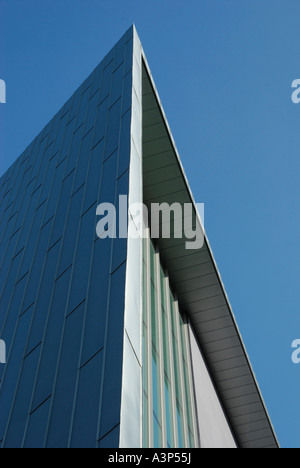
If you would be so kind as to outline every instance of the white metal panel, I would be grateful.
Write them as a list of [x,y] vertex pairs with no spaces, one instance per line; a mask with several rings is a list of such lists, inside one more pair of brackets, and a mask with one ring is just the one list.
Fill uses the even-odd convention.
[[[123,357],[123,374],[121,408],[120,448],[139,448],[142,444],[142,331],[142,237],[133,238],[129,236],[128,241],[125,302],[124,350]],[[141,65],[141,45],[134,27],[133,54],[132,112],[131,133],[131,158],[129,172],[130,183],[129,190],[129,207],[134,203],[142,203],[142,104],[141,86],[142,80]],[[131,216],[130,211],[128,217],[129,223]]]
[[237,448],[235,441],[223,410],[213,384],[205,363],[202,354],[191,326],[189,325],[193,371],[194,378],[199,428],[201,448]]

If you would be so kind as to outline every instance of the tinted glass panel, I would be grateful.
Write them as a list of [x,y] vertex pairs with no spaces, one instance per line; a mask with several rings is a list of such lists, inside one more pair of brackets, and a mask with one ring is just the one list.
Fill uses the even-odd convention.
[[[4,447],[117,447],[119,443],[123,353],[125,287],[127,251],[127,239],[98,239],[96,235],[96,208],[99,203],[115,203],[118,194],[128,195],[129,189],[128,169],[130,160],[131,106],[132,92],[130,80],[133,29],[131,28],[44,129],[9,170],[0,178],[0,336],[7,344],[7,365],[0,365],[0,444]],[[123,118],[122,104],[126,103],[127,116]],[[125,87],[125,64],[127,72]]]

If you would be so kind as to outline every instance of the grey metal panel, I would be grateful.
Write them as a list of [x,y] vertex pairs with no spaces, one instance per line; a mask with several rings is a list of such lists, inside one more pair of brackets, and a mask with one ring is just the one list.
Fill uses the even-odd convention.
[[[218,278],[215,272],[215,269],[210,261],[202,262],[195,267],[190,267],[188,271],[185,276],[185,279],[182,279],[179,275],[176,282],[179,288],[184,286],[187,289],[190,285],[194,285],[194,280],[199,282],[203,280],[206,276]],[[173,276],[177,275],[175,271],[173,271]]]
[[[226,380],[225,379],[222,383],[217,381],[215,377],[215,381],[219,387],[223,390],[233,390],[237,388],[252,384],[250,383],[253,383],[253,376],[249,373],[248,375],[244,375],[239,377],[233,378]],[[226,409],[226,405],[224,401],[224,405]],[[229,411],[229,408],[226,410]],[[236,422],[235,419],[234,422]]]
[[241,440],[245,442],[246,443],[253,443],[253,444],[262,439],[266,439],[267,438],[272,437],[272,433],[269,427],[268,428],[262,429],[243,435],[240,436]]
[[[144,107],[143,112],[143,122],[145,126],[149,126],[154,124],[157,123],[161,116],[159,109],[156,107],[152,109],[148,109]],[[144,156],[147,157],[147,155]]]
[[197,289],[199,289],[199,284],[201,284],[201,288],[205,288],[210,286],[219,285],[218,279],[214,272],[205,275],[199,276],[196,278],[190,279],[186,281],[179,283],[178,290],[178,292],[183,291],[187,293],[191,292]]
[[247,364],[244,365],[236,368],[232,368],[230,369],[217,372],[214,370],[213,374],[215,378],[217,378],[219,382],[235,379],[233,378],[241,377],[250,375],[249,368]]
[[233,398],[232,400],[228,400],[227,404],[229,408],[236,408],[254,403],[260,402],[259,395],[258,397],[257,392],[253,393],[250,393],[242,396],[238,398]]
[[213,359],[215,363],[216,362],[221,362],[228,359],[235,358],[240,356],[244,356],[243,350],[237,344],[237,346],[222,350],[223,351],[214,351],[210,353],[207,353],[210,355],[210,359]]
[[[185,249],[185,241],[174,239],[158,239],[162,260],[167,266],[172,287],[177,296],[181,308],[187,312],[193,324],[208,367],[237,441],[240,447],[257,446],[267,447],[271,446],[278,447],[278,443],[265,407],[238,329],[222,282],[207,239],[200,251],[189,251]],[[177,150],[160,102],[147,62],[144,56],[143,83],[143,114],[144,136],[143,154],[144,202],[150,207],[151,203],[194,203],[192,195],[179,158]],[[265,430],[257,433],[257,440],[253,440],[253,432]]]
[[221,394],[222,395],[222,399],[223,401],[227,401],[227,405],[230,406],[236,402],[238,405],[240,398],[245,398],[249,395],[257,394],[257,392],[256,388],[254,384],[250,384],[248,385],[244,385],[240,387],[238,387],[234,390],[231,390],[227,391],[223,390]]
[[[201,333],[206,333],[213,332],[222,328],[223,329],[228,328],[231,326],[231,322],[229,317],[228,316],[221,316],[221,317],[203,322],[198,323],[199,329],[201,328]],[[223,359],[222,362],[224,361]]]
[[[166,192],[163,188],[160,190],[160,194],[156,193],[159,191],[155,190],[155,195],[153,198],[149,198],[149,204],[156,203],[169,203],[167,204],[179,203],[183,204],[184,203],[188,203],[188,200],[183,198],[185,194],[185,189],[178,187],[178,189],[171,186],[171,192],[167,193]],[[153,193],[148,187],[148,192],[149,194]],[[145,195],[147,191],[147,189],[146,188],[145,191]],[[177,178],[177,181],[179,181],[179,178]]]
[[263,429],[270,429],[269,423],[263,418],[262,420],[253,422],[254,423],[248,423],[244,425],[240,425],[238,429],[240,437],[247,436],[251,437],[250,433],[251,434],[255,433]]
[[185,193],[184,187],[181,183],[181,179],[179,176],[170,181],[168,181],[163,184],[159,184],[151,187],[147,186],[147,182],[145,182],[144,191],[145,195],[150,194],[148,195],[154,194],[154,197],[150,199],[150,203],[160,203],[163,198],[165,203],[169,203],[170,204],[175,202],[182,203],[183,199],[182,197]]
[[209,355],[216,351],[226,351],[231,348],[236,348],[234,347],[240,346],[240,344],[237,336],[236,336],[229,338],[215,342],[210,343],[202,344],[202,349],[204,350],[206,357],[207,362],[215,362],[215,361],[209,358]]
[[[171,180],[174,181],[174,179],[178,174],[176,170],[177,166],[173,164],[174,165],[169,165],[165,167],[156,169],[153,171],[149,172],[149,180],[148,185],[149,183],[150,187],[156,186],[159,184],[164,183]],[[147,187],[147,182],[145,181],[144,187]],[[153,183],[154,179],[156,181]],[[153,188],[156,190],[156,187]]]
[[161,138],[161,137],[165,136],[166,131],[165,130],[165,126],[163,125],[159,122],[149,126],[144,126],[143,131],[143,138],[144,142],[152,141],[154,131],[157,138]]
[[[228,310],[226,306],[221,306],[216,308],[215,308],[204,311],[197,314],[194,319],[194,325],[199,324],[199,326],[208,322],[208,323],[217,319],[225,318],[228,317]],[[221,356],[219,360],[222,360]],[[225,359],[226,357],[222,358]]]
[[[194,316],[203,311],[225,305],[226,301],[223,294],[220,293],[220,294],[207,299],[202,299],[196,302],[194,302],[190,303],[188,308],[192,317],[195,318]],[[216,337],[216,339],[222,339],[217,337]],[[234,328],[233,325],[232,323],[232,328]]]
[[184,307],[185,304],[189,304],[192,302],[197,302],[203,299],[214,297],[221,294],[221,290],[220,285],[219,283],[214,285],[204,287],[201,282],[201,286],[197,289],[195,289],[191,291],[185,291],[187,292],[181,294],[181,303]]
[[163,152],[169,150],[169,141],[168,137],[165,136],[163,137],[146,142],[144,142],[143,146],[143,150],[145,154],[145,156],[149,155],[156,154],[159,152]]
[[[209,260],[209,256],[207,252],[203,252],[197,256],[194,254],[190,254],[185,256],[181,256],[174,258],[170,258],[167,260],[165,260],[168,265],[168,267],[169,271],[173,274],[174,271],[180,271],[181,273],[181,279],[184,278],[184,271],[189,269],[197,265],[199,265],[199,262],[205,263]],[[165,250],[162,250],[162,256],[165,252]],[[172,278],[173,280],[173,275]]]
[[[250,414],[255,414],[261,411],[263,411],[263,408],[261,402],[257,402],[253,403],[250,403],[243,405],[239,407],[233,408],[230,409],[230,414],[234,417],[244,416],[248,416]],[[247,411],[251,411],[250,413]]]
[[[224,339],[235,337],[235,330],[233,326],[229,326],[215,330],[210,332],[206,332],[202,333],[201,326],[198,325],[196,328],[201,334],[203,344],[208,343],[217,342],[215,341],[226,340]],[[212,365],[214,363],[211,363],[211,367]]]
[[264,448],[278,448],[278,444],[277,446],[274,442],[274,438],[273,433],[270,433],[270,437],[257,440],[257,441],[252,442],[244,443],[244,448],[257,448],[255,449]]
[[[259,410],[261,411],[254,412],[239,416],[237,416],[234,418],[235,422],[236,423],[234,427],[244,426],[244,425],[255,422],[260,421],[264,418],[264,412],[263,410]],[[228,412],[231,414],[232,414],[230,411]]]
[[143,167],[144,173],[146,173],[153,170],[153,167],[156,167],[157,169],[164,168],[164,167],[172,165],[174,161],[174,155],[172,151],[167,151],[162,153],[143,158]]

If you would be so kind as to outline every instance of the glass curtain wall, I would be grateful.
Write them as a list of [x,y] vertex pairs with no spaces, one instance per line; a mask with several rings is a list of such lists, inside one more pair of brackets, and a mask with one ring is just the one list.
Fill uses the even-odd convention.
[[186,317],[180,311],[176,300],[170,288],[168,276],[161,264],[159,252],[155,248],[152,241],[144,238],[143,259],[143,448],[194,448],[199,446],[199,440],[196,417],[194,389],[192,375],[189,341]]

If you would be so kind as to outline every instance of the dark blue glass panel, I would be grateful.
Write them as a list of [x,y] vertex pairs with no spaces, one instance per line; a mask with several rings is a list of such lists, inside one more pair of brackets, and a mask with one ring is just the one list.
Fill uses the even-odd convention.
[[119,67],[114,71],[113,76],[111,93],[110,98],[110,106],[111,106],[121,97],[123,88],[123,84],[124,66],[124,62],[123,62],[117,66]]
[[106,96],[101,102],[98,108],[95,126],[93,145],[94,148],[99,142],[101,140],[104,138],[106,131],[107,120],[107,116],[109,101],[109,96]]
[[132,37],[127,41],[126,45],[125,56],[125,67],[124,74],[126,75],[132,70],[133,56],[133,39]]
[[77,163],[75,180],[74,184],[73,191],[74,192],[79,189],[86,180],[90,157],[92,144],[92,138],[93,136],[91,131],[88,135],[83,138],[81,145],[80,154]]
[[34,252],[38,242],[39,237],[41,233],[40,229],[44,215],[45,209],[45,205],[42,205],[39,210],[36,210],[33,216],[31,231],[27,240],[26,248],[23,256],[22,263],[18,276],[18,280],[21,278],[30,270],[33,258],[34,258]]
[[69,210],[69,214],[66,223],[66,229],[64,234],[62,251],[61,252],[59,268],[58,272],[58,276],[60,275],[73,263],[76,246],[78,232],[78,228],[80,224],[80,215],[82,200],[84,193],[84,189],[83,187],[71,197],[71,202]]
[[103,378],[105,383],[103,390],[101,420],[99,439],[101,438],[120,423],[121,396],[122,376],[123,352],[124,318],[125,290],[126,263],[112,275],[111,281],[110,298],[108,316],[107,331],[105,349],[105,369]]
[[58,256],[61,245],[58,242],[48,253],[46,258],[45,267],[42,276],[41,281],[37,283],[39,287],[37,295],[33,321],[31,327],[30,337],[27,348],[28,353],[38,345],[42,341],[48,313],[49,307],[51,300],[56,273]]
[[17,322],[21,307],[23,297],[27,281],[26,275],[15,287],[13,291],[13,294],[11,298],[5,322],[1,334],[1,338],[5,341],[8,353],[12,346],[13,335],[14,335]]
[[101,62],[96,68],[94,71],[92,87],[91,88],[91,97],[100,89],[102,80],[103,66],[103,62]]
[[68,122],[68,116],[69,112],[67,111],[61,119],[59,124],[58,133],[57,133],[53,149],[53,154],[55,154],[61,149],[63,140],[64,140],[64,135],[66,130],[66,126]]
[[32,307],[18,320],[18,324],[13,346],[11,352],[8,356],[8,361],[6,367],[2,366],[2,373],[5,368],[5,373],[2,385],[0,391],[0,412],[1,416],[0,421],[0,441],[3,438],[14,396],[12,389],[16,388],[18,377],[20,372],[25,351],[27,335],[28,335],[28,331],[32,314]]
[[75,93],[72,100],[71,109],[69,115],[68,123],[70,123],[75,117],[75,123],[80,104],[81,96],[81,89],[79,88]]
[[125,171],[129,169],[130,159],[131,135],[130,137],[131,116],[131,112],[130,110],[122,117],[121,124],[120,146],[119,149],[119,166],[118,173],[119,177],[123,175]]
[[70,171],[76,168],[77,161],[80,149],[82,137],[83,135],[84,126],[82,125],[73,135],[67,163],[66,173],[66,177],[70,172]]
[[57,213],[56,212],[57,204],[59,199],[60,191],[62,185],[62,181],[64,176],[65,171],[66,161],[64,161],[56,168],[54,176],[54,180],[52,180],[51,189],[51,190],[48,197],[47,204],[44,221],[45,222]]
[[82,94],[89,90],[89,93],[93,82],[94,77],[94,73],[91,73],[86,79],[81,86]]
[[46,248],[47,250],[50,235],[51,231],[51,223],[47,223],[39,232],[39,239],[36,248],[35,252],[32,252],[32,263],[29,278],[23,303],[22,312],[32,305],[33,302],[35,302],[37,295],[37,289],[41,276],[43,270]]
[[51,400],[49,399],[29,416],[28,429],[27,427],[25,442],[23,448],[40,448],[44,446],[45,435],[48,417],[50,408]]
[[119,425],[108,434],[103,438],[100,440],[99,444],[99,448],[119,448],[120,431],[120,427]]
[[75,447],[118,447],[122,377],[125,285],[127,241],[104,239],[99,240],[96,235],[96,206],[102,202],[115,203],[118,194],[128,194],[131,114],[124,115],[124,107],[131,107],[132,28],[117,45],[55,116],[15,163],[0,179],[0,337],[7,343],[8,363],[0,368],[0,444],[6,447],[66,447],[70,444]]
[[74,266],[72,274],[72,283],[70,291],[69,303],[67,309],[67,315],[73,311],[82,301],[86,299],[88,283],[90,274],[90,267],[96,222],[96,207],[94,206],[82,217],[76,253]]
[[64,231],[70,200],[71,202],[71,193],[73,185],[74,175],[75,177],[75,171],[74,171],[68,175],[66,179],[62,183],[60,197],[55,216],[54,224],[52,233],[51,238],[50,247],[60,238],[62,237]]
[[115,205],[116,199],[116,187],[118,156],[118,152],[114,152],[111,156],[105,163],[103,167],[103,173],[101,183],[101,188],[99,200],[99,203],[110,203]]
[[108,114],[108,124],[106,136],[105,155],[104,159],[106,159],[118,148],[119,142],[120,125],[121,109],[121,98],[109,109]]
[[116,45],[114,49],[115,49],[114,64],[115,69],[119,67],[120,64],[124,61],[126,50],[126,45],[127,39],[124,35],[119,42]]
[[41,199],[40,200],[42,201],[48,198],[49,196],[50,191],[54,174],[54,173],[56,166],[56,158],[52,158],[48,165],[46,175],[42,185],[41,195]]
[[102,380],[103,364],[103,352],[100,352],[83,367],[80,370],[78,391],[73,426],[71,445],[72,447],[81,448],[96,448],[97,444],[97,432],[99,413],[100,388]]
[[112,243],[111,239],[98,239],[95,243],[92,268],[87,303],[87,310],[84,333],[83,351],[81,361],[81,365],[83,365],[104,346],[106,321],[108,302],[108,294],[110,277],[111,257],[111,249]]
[[31,228],[38,203],[40,194],[39,190],[32,195],[28,198],[28,202],[27,211],[24,210],[22,222],[21,221],[22,226],[18,240],[16,248],[16,252],[18,252],[27,245],[29,233]]
[[39,346],[31,354],[27,356],[24,362],[16,396],[13,407],[12,414],[11,412],[7,433],[3,444],[5,448],[12,448],[21,447],[22,445],[23,438],[29,412],[30,403],[33,389],[34,378],[39,356]]
[[96,119],[97,112],[97,108],[99,103],[100,91],[99,91],[93,95],[90,100],[88,108],[87,114],[84,125],[84,136],[94,127]]
[[58,164],[60,164],[65,158],[69,156],[73,133],[74,133],[76,120],[75,117],[66,125],[64,137],[61,143],[60,156],[59,154]]
[[88,176],[86,185],[86,189],[84,203],[82,212],[85,213],[87,209],[91,207],[92,204],[98,201],[99,191],[99,187],[101,182],[103,165],[104,138],[96,146],[92,151],[91,155]]
[[88,87],[83,93],[81,97],[80,105],[78,113],[77,118],[75,129],[75,131],[84,123],[87,111],[90,95],[90,90]]
[[117,228],[117,238],[112,242],[114,243],[113,250],[112,267],[112,271],[114,271],[121,265],[126,261],[127,255],[127,238],[119,238],[119,234],[118,236],[120,226],[119,223],[119,215],[120,211],[119,200],[119,196],[128,194],[129,190],[129,172],[127,172],[118,180],[117,185],[117,218],[116,222]]
[[55,388],[53,398],[53,404],[47,439],[47,448],[66,448],[68,445],[71,426],[72,413],[73,409],[77,378],[79,371],[79,365],[78,365],[82,332],[82,326],[84,318],[85,304],[83,304],[70,315],[66,318],[62,347],[60,356],[59,365]]
[[[0,312],[1,310],[0,319],[0,331],[3,330],[3,326],[10,312],[9,308],[12,295],[13,291],[14,291],[17,274],[20,264],[21,259],[19,254],[11,263],[11,267],[8,274],[4,289],[1,295],[0,302]],[[19,283],[19,286],[22,290],[23,284]],[[20,292],[21,294],[21,289]]]
[[[42,340],[42,348],[36,385],[31,411],[33,411],[52,394],[55,375],[58,358],[60,349],[62,333],[65,320],[65,311],[68,298],[68,292],[71,273],[70,269],[55,282],[55,289],[49,312],[46,318],[47,321],[45,331],[42,326],[36,333],[40,332],[35,341]],[[42,325],[43,321],[39,315],[39,324]]]
[[114,60],[110,60],[111,61],[108,61],[103,70],[103,71],[100,94],[100,102],[102,102],[105,98],[105,97],[109,95],[111,90],[112,76],[114,69]]

